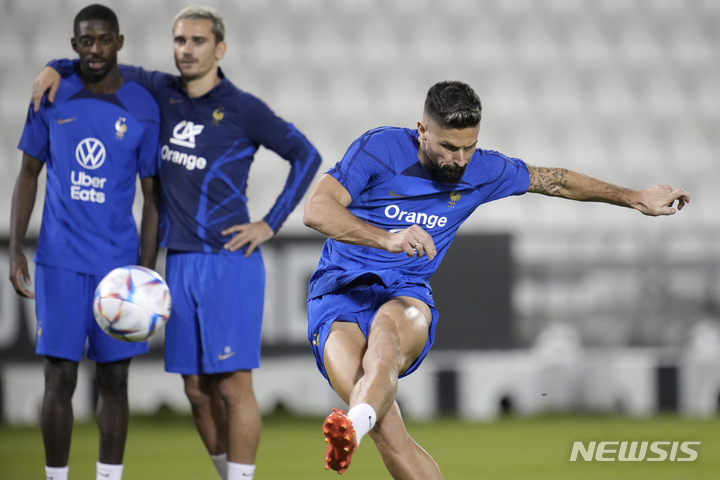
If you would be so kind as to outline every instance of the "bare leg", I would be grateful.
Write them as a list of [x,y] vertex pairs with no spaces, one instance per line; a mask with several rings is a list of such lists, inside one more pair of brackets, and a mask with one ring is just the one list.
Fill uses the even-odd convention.
[[408,436],[395,401],[398,378],[420,354],[426,343],[431,317],[429,307],[416,299],[399,296],[385,304],[378,312],[373,322],[367,343],[358,326],[352,323],[340,322],[333,324],[324,350],[325,366],[333,388],[351,407],[363,403],[371,404],[377,415],[378,421],[370,435],[374,440],[389,471],[397,479],[442,478],[439,469],[433,459]]
[[42,407],[42,414],[41,427],[45,451],[46,465],[52,467],[67,467],[74,419],[72,405],[72,398],[76,387],[78,362],[51,357],[45,357],[44,373],[45,379],[45,386]]
[[196,428],[209,454],[214,455],[226,453],[227,449],[226,443],[227,435],[227,419],[225,408],[214,384],[207,376],[188,375],[183,377],[186,393],[191,405],[191,409]]
[[258,448],[261,429],[261,417],[252,386],[251,371],[238,371],[229,373],[195,376],[184,376],[186,393],[190,401],[194,420],[198,431],[209,453],[213,455],[227,453],[228,461],[237,463],[254,464]]
[[369,434],[375,443],[386,467],[394,479],[401,479],[434,480],[443,478],[438,466],[431,456],[410,437],[405,428],[397,403],[394,404],[385,416],[378,420],[373,430]]
[[118,465],[123,463],[124,449],[126,441],[129,421],[128,388],[127,384],[130,359],[100,364],[96,364],[96,377],[99,389],[99,394],[96,417],[100,434],[99,459],[101,463]]
[[214,375],[219,395],[223,402],[227,416],[227,458],[229,462],[248,464],[255,464],[256,457],[260,439],[262,420],[252,385],[252,371],[236,371],[222,374]]

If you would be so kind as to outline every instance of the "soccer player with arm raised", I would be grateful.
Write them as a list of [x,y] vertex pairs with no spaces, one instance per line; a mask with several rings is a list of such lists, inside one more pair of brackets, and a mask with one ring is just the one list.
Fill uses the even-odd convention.
[[416,129],[384,127],[367,132],[352,144],[343,158],[318,181],[305,202],[304,224],[328,236],[316,271],[310,279],[308,305],[308,334],[319,370],[349,407],[348,413],[335,408],[322,425],[327,445],[326,468],[343,473],[365,434],[371,435],[390,474],[397,479],[438,479],[443,477],[433,458],[408,436],[396,400],[398,379],[416,370],[432,346],[438,317],[429,283],[460,225],[483,203],[530,192],[582,201],[602,202],[633,208],[646,215],[672,215],[690,200],[689,194],[662,184],[640,191],[615,186],[566,169],[537,167],[477,146],[481,114],[481,101],[469,86],[460,82],[441,82],[431,87],[426,98],[423,116]]

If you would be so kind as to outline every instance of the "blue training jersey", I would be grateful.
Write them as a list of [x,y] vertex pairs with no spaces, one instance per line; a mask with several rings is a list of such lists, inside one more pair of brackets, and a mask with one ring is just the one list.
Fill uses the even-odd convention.
[[276,233],[299,202],[309,186],[321,162],[320,154],[298,129],[279,117],[260,99],[237,88],[219,71],[221,82],[200,98],[190,98],[184,90],[179,77],[159,72],[150,72],[137,67],[121,66],[121,72],[145,86],[155,95],[162,112],[159,171],[162,185],[160,244],[173,250],[204,252],[219,252],[231,237],[222,235],[221,231],[231,226],[250,222],[246,193],[249,170],[256,151],[263,145],[291,163],[289,176],[278,199],[264,219]]
[[146,89],[127,79],[115,94],[96,94],[84,88],[79,75],[73,72],[62,81],[53,104],[45,100],[36,114],[30,106],[18,149],[46,164],[47,182],[41,229],[35,256],[36,263],[91,274],[101,275],[118,266],[137,263],[139,259],[139,239],[132,208],[135,196],[137,174],[142,178],[156,175],[160,116],[157,103]]
[[448,183],[437,180],[418,158],[418,131],[404,128],[382,127],[366,133],[352,144],[341,161],[328,171],[349,193],[353,199],[347,209],[363,221],[387,231],[407,228],[416,223],[432,236],[438,255],[431,261],[426,257],[409,257],[404,253],[394,254],[381,249],[343,243],[329,238],[325,243],[319,265],[310,280],[309,298],[314,298],[337,290],[360,276],[371,275],[387,286],[402,280],[409,283],[426,284],[439,265],[460,226],[479,205],[508,196],[524,194],[529,189],[529,174],[525,163],[493,151],[476,149],[460,182]]

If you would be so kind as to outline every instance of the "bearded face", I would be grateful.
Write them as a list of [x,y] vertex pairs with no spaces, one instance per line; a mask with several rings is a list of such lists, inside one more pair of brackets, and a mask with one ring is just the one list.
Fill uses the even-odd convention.
[[462,178],[466,169],[467,165],[457,165],[453,163],[441,163],[442,157],[435,152],[426,149],[425,154],[427,162],[426,168],[427,168],[435,173],[439,180],[449,183],[458,183]]
[[431,121],[418,122],[419,157],[422,164],[429,170],[435,174],[440,181],[451,183],[456,183],[460,181],[476,148],[479,131],[479,125],[466,128],[449,128],[443,127]]

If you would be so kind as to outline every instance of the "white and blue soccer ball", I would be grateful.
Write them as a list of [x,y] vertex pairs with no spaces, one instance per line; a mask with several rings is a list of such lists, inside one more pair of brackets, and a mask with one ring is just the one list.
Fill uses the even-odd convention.
[[130,342],[142,342],[163,329],[171,313],[171,297],[169,289],[162,276],[153,270],[138,265],[130,265],[117,268],[108,273],[97,286],[94,296],[93,311],[96,322],[108,335],[120,340]]

